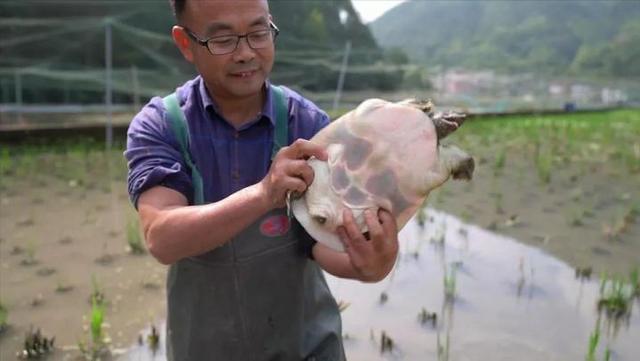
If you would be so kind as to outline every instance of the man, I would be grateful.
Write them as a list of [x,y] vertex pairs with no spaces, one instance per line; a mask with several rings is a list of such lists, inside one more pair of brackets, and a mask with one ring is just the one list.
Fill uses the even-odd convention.
[[180,110],[188,126],[188,154],[202,177],[203,202],[195,205],[193,172],[181,150],[178,137],[168,124],[169,114],[161,98],[153,98],[132,121],[129,129],[126,156],[129,166],[129,193],[138,211],[149,251],[160,262],[170,266],[168,277],[167,353],[169,360],[344,360],[339,312],[319,267],[337,276],[371,282],[382,280],[393,267],[398,252],[397,229],[394,219],[388,212],[368,213],[369,240],[359,232],[350,212],[345,213],[345,226],[337,230],[348,252],[339,253],[311,240],[298,223],[286,217],[285,200],[287,192],[303,192],[313,180],[313,172],[304,159],[311,157],[326,160],[325,150],[307,140],[328,123],[327,115],[297,93],[285,88],[288,143],[271,159],[277,97],[267,78],[273,66],[276,30],[266,0],[224,1],[172,0],[178,23],[172,30],[173,39],[186,60],[194,64],[200,75],[176,90]]

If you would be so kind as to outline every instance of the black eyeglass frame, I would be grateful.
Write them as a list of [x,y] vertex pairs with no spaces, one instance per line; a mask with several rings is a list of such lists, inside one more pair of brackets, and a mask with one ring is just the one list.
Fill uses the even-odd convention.
[[[231,51],[224,53],[218,53],[214,54],[209,47],[208,43],[213,39],[227,37],[231,36],[229,35],[213,36],[205,39],[201,39],[187,27],[182,26],[188,36],[194,41],[198,44],[207,48],[208,52],[212,55],[224,55],[229,54],[235,52],[238,46],[241,39],[246,38],[248,46],[252,49],[256,50],[264,48],[254,48],[248,40],[248,37],[252,34],[264,31],[266,30],[259,30],[250,32],[243,34],[234,34],[237,38],[235,46]],[[278,27],[271,21],[269,21],[269,28],[268,30],[272,32],[273,40],[274,43],[280,31]]]

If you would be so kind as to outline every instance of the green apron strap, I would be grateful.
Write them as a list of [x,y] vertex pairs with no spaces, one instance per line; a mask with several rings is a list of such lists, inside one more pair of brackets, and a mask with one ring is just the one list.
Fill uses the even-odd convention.
[[271,158],[273,159],[278,151],[283,147],[288,145],[288,105],[286,97],[281,87],[271,85],[272,93],[272,97],[275,111],[276,123],[274,134],[272,153]]
[[168,120],[172,130],[178,141],[185,162],[191,171],[191,175],[194,192],[194,204],[197,205],[204,204],[203,184],[202,177],[192,160],[189,151],[189,144],[188,125],[179,104],[176,93],[175,92],[163,98],[163,102],[168,114],[167,120]]

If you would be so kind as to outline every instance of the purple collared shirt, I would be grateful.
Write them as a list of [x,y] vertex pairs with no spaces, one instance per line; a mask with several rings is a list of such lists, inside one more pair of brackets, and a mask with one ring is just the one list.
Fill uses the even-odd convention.
[[[275,110],[272,104],[272,91],[268,81],[266,100],[261,113],[253,120],[237,128],[223,118],[207,91],[204,81],[198,76],[176,89],[179,102],[187,120],[189,129],[189,148],[192,159],[202,176],[205,203],[216,202],[244,188],[260,181],[267,173],[270,166],[275,122]],[[128,192],[135,207],[141,193],[154,186],[161,185],[182,193],[192,205],[194,194],[190,172],[182,156],[178,142],[166,120],[167,114],[161,97],[153,97],[133,119],[128,129],[127,148],[124,154],[128,162]],[[314,104],[289,88],[283,87],[288,103],[288,128],[289,144],[298,138],[309,139],[330,122],[328,116]]]

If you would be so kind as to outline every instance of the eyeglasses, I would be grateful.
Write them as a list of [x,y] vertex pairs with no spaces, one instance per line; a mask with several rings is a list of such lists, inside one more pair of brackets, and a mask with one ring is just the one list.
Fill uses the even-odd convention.
[[268,47],[274,43],[275,39],[279,33],[279,30],[273,22],[269,22],[269,29],[260,30],[251,32],[241,35],[228,35],[216,36],[205,39],[201,39],[189,29],[185,27],[183,27],[188,36],[201,46],[205,46],[212,55],[222,55],[232,53],[237,49],[240,39],[245,38],[250,48],[254,49],[260,49]]

